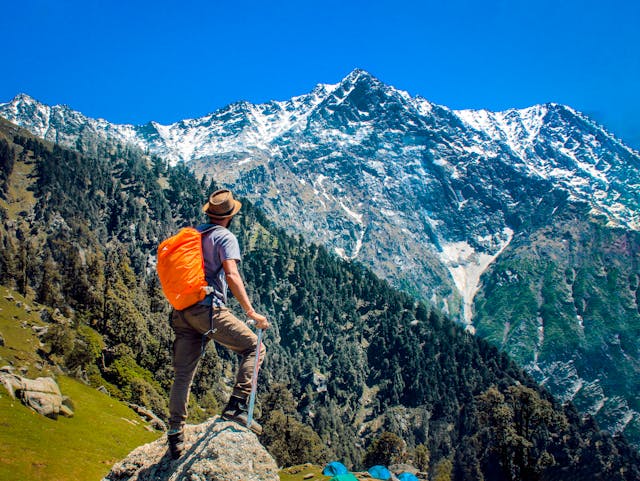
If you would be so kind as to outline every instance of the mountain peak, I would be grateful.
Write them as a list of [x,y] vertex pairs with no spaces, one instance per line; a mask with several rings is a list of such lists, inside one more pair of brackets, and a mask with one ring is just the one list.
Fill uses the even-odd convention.
[[20,93],[14,97],[10,103],[18,103],[22,102],[33,103],[41,103],[37,101],[37,100],[25,93]]
[[375,79],[375,77],[365,70],[360,68],[356,68],[350,72],[345,78],[344,80],[347,80],[354,81],[360,78],[369,79]]
[[347,75],[341,82],[342,85],[353,85],[357,84],[361,82],[380,85],[384,85],[381,81],[372,75],[368,72],[360,68],[356,68]]

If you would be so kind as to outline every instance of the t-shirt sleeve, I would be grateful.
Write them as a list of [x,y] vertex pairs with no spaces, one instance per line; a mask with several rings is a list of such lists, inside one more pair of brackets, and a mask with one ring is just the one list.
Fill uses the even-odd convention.
[[236,237],[233,233],[229,232],[220,239],[220,248],[219,252],[221,261],[230,260],[234,260],[241,261],[241,255],[240,251],[239,244]]

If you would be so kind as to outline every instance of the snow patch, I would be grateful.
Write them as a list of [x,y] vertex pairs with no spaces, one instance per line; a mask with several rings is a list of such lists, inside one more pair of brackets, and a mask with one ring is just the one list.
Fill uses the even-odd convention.
[[351,255],[347,254],[345,248],[335,247],[334,250],[338,256],[345,260],[352,260],[356,259],[363,246],[363,241],[365,233],[364,227],[360,232],[356,240],[356,243],[352,252]]
[[388,218],[391,217],[395,217],[399,215],[399,212],[382,208],[380,211],[380,212],[383,216]]
[[357,223],[362,224],[363,220],[363,214],[359,214],[355,212],[350,209],[341,201],[340,200],[339,204],[344,211],[349,215],[349,217],[353,218]]
[[513,237],[513,231],[506,226],[500,234],[493,236],[497,243],[498,248],[494,253],[478,252],[465,241],[449,243],[442,243],[439,257],[450,273],[458,290],[463,298],[463,316],[464,324],[472,325],[472,308],[473,300],[480,286],[480,276],[487,268],[502,252],[509,244]]

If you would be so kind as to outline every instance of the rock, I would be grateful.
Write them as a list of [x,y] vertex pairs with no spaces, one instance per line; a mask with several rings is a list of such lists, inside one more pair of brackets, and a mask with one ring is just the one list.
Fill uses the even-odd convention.
[[75,379],[80,381],[86,385],[90,384],[86,371],[79,366],[73,371],[73,376]]
[[39,313],[40,319],[45,322],[49,323],[53,321],[53,319],[50,312],[48,310],[44,309],[43,309],[39,311]]
[[54,379],[49,377],[42,377],[33,380],[2,371],[0,373],[0,381],[4,386],[13,398],[19,398],[22,403],[44,416],[56,419],[60,415],[67,417],[73,417],[73,405],[70,399],[62,395],[58,386]]
[[0,382],[12,397],[15,399],[16,397],[15,391],[21,389],[23,385],[20,380],[20,377],[10,373],[14,369],[11,367],[11,371],[5,370],[11,366],[5,366],[0,371]]
[[63,396],[62,401],[60,408],[60,415],[62,415],[65,417],[73,417],[74,413],[74,406],[72,401],[69,397],[65,396]]
[[413,466],[408,464],[401,463],[399,464],[394,464],[389,466],[388,469],[393,473],[396,475],[406,472],[416,475],[418,474],[419,470]]
[[5,341],[1,333],[0,334],[0,346],[4,346],[5,345]]
[[48,333],[49,327],[47,326],[39,326],[35,325],[31,327],[33,328],[32,329],[36,335],[40,337],[41,336],[42,336]]
[[172,461],[169,454],[166,435],[156,441],[140,447],[130,453],[128,457],[113,466],[110,472],[103,481],[175,481],[189,479],[203,481],[279,481],[277,464],[251,431],[235,423],[223,421],[217,416],[204,423],[197,425],[186,425],[185,430],[185,452],[179,460]]
[[128,403],[129,407],[142,417],[148,421],[154,429],[162,431],[166,431],[167,427],[165,423],[156,415],[151,411],[145,408],[138,405],[132,403]]
[[10,294],[4,297],[7,301],[11,301],[10,302],[15,300],[15,298]]
[[102,385],[95,389],[102,393],[107,395],[110,396],[110,394],[108,390]]

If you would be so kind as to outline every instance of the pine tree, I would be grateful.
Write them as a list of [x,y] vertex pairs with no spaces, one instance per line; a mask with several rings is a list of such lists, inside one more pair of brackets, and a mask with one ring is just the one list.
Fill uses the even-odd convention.
[[45,257],[42,266],[42,274],[36,294],[36,301],[42,304],[54,307],[61,306],[62,298],[60,291],[61,273],[54,259],[50,249],[46,248],[44,253]]

